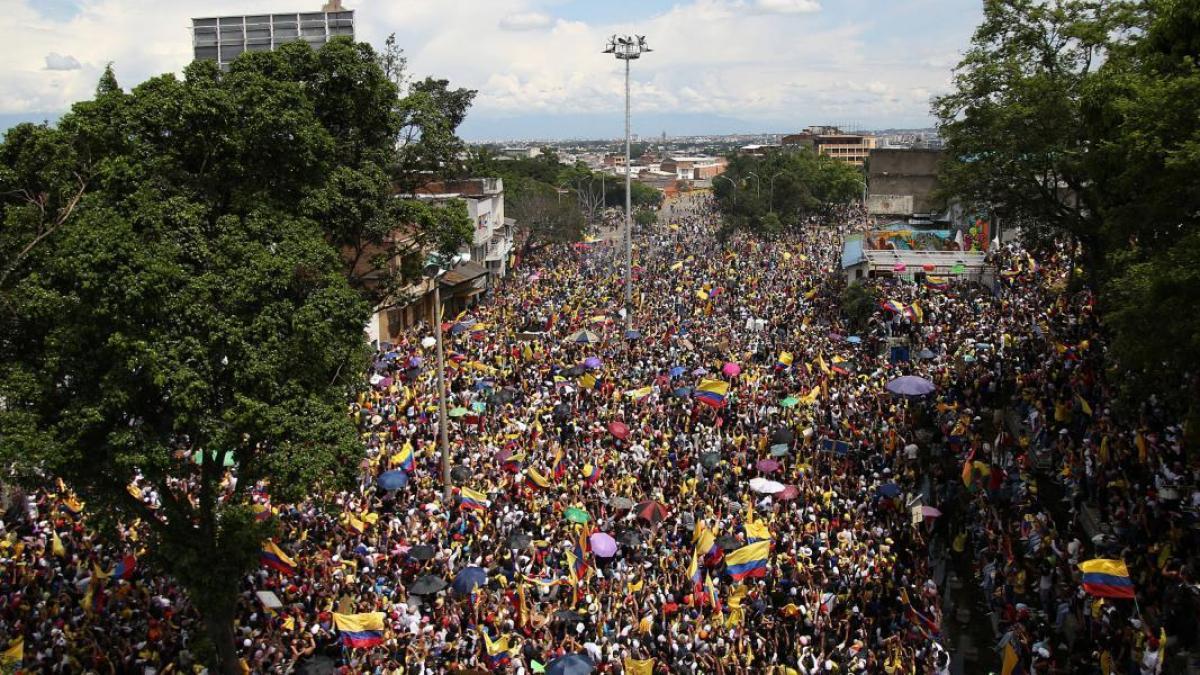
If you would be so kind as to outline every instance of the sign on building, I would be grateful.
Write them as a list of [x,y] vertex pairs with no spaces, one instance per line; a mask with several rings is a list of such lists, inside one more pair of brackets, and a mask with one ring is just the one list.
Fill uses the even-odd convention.
[[870,194],[868,198],[867,206],[869,215],[900,215],[911,216],[914,212],[914,201],[912,195],[890,195]]

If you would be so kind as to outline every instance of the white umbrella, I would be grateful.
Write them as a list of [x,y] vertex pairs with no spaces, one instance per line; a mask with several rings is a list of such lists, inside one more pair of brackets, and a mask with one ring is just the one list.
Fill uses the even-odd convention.
[[757,477],[750,480],[750,487],[752,491],[765,494],[775,494],[784,490],[786,486],[778,482],[760,477]]

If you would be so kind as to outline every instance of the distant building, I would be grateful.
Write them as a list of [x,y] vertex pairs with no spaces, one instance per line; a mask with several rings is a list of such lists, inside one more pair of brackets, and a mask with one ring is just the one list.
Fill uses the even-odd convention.
[[840,128],[832,126],[812,126],[800,133],[784,136],[781,141],[783,147],[808,147],[821,155],[825,155],[856,166],[862,166],[876,146],[875,136],[843,132]]
[[194,59],[215,60],[224,71],[236,57],[244,52],[269,52],[283,44],[302,40],[317,50],[335,36],[354,37],[354,11],[342,9],[340,0],[333,0],[316,12],[283,13],[199,18],[192,19],[192,32]]
[[777,144],[750,144],[739,147],[738,154],[744,155],[763,156],[774,150],[778,150],[782,147]]
[[674,173],[678,180],[709,180],[724,172],[727,166],[727,161],[721,157],[695,156],[673,156],[664,160],[660,167],[661,171]]
[[542,151],[539,147],[534,146],[532,147],[507,147],[500,150],[498,154],[502,157],[510,159],[529,159],[534,158],[540,155]]
[[917,149],[876,149],[872,152],[868,166],[868,213],[878,216],[912,216],[916,214],[927,214],[942,210],[943,205],[935,201],[935,194],[938,186],[937,169],[943,153],[939,150]]
[[499,178],[473,178],[430,183],[419,189],[411,197],[421,200],[444,201],[457,198],[465,201],[469,215],[475,226],[473,241],[464,252],[470,254],[471,261],[486,267],[486,272],[497,278],[506,276],[509,265],[509,257],[513,250],[513,228],[504,215],[504,191],[503,180]]

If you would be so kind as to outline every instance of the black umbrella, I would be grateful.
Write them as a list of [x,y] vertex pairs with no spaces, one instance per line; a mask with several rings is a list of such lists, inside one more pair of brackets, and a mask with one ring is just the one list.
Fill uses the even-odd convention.
[[451,469],[451,478],[456,484],[461,485],[467,482],[471,478],[472,474],[471,470],[464,466],[457,466]]
[[554,418],[560,421],[570,419],[572,413],[570,404],[560,403],[554,407],[553,412]]
[[446,588],[448,584],[445,580],[439,577],[431,575],[427,575],[419,578],[408,589],[411,594],[416,595],[430,595],[438,592]]
[[575,623],[583,621],[583,616],[572,610],[557,610],[553,615],[553,620],[567,623]]
[[421,561],[426,561],[432,559],[435,554],[435,549],[429,545],[415,545],[408,552],[408,557],[414,560]]
[[714,468],[721,462],[721,456],[719,452],[706,452],[701,455],[700,460],[701,465],[710,469]]
[[532,537],[526,533],[516,532],[511,534],[508,540],[508,548],[521,550],[529,548],[532,542]]
[[295,672],[299,675],[333,675],[336,671],[336,662],[332,659],[328,657],[319,655],[314,655],[297,663]]
[[568,368],[563,371],[563,377],[577,377],[583,374],[584,370],[582,366],[576,365]]
[[624,530],[616,535],[616,539],[621,545],[632,547],[638,547],[642,544],[640,534],[634,530]]
[[716,544],[724,550],[729,551],[740,547],[741,545],[735,537],[726,534],[716,538]]
[[509,387],[505,387],[496,395],[496,399],[502,404],[512,402],[517,397],[517,391]]
[[555,659],[548,664],[546,671],[547,675],[588,675],[594,670],[594,665],[588,656],[584,654],[570,654]]
[[794,439],[794,432],[788,428],[779,428],[772,435],[770,445],[785,444],[790,444]]
[[662,522],[667,517],[667,510],[665,506],[655,501],[647,501],[639,503],[635,507],[635,512],[638,517],[652,524]]

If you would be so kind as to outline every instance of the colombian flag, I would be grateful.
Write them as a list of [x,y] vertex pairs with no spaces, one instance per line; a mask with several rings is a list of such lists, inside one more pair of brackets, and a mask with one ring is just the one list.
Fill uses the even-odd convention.
[[950,285],[949,281],[946,277],[930,275],[927,275],[925,281],[925,286],[929,289],[943,291],[948,290]]
[[901,302],[894,300],[889,300],[880,304],[883,310],[892,312],[898,315],[904,315],[906,311],[906,306]]
[[1024,675],[1025,671],[1021,663],[1020,653],[1011,640],[1004,645],[1001,675]]
[[414,457],[413,448],[410,442],[407,441],[395,457],[395,461],[403,471],[411,474],[414,468]]
[[588,463],[583,468],[584,485],[590,487],[600,478],[600,471],[599,466]]
[[641,388],[626,391],[625,395],[637,401],[643,400],[651,394],[653,393],[653,386],[646,386]]
[[695,391],[695,397],[702,403],[714,408],[720,408],[724,406],[726,402],[726,397],[730,387],[729,383],[721,380],[702,379]]
[[128,580],[132,577],[135,570],[136,570],[137,560],[135,556],[131,554],[125,556],[121,561],[117,563],[110,576],[120,579]]
[[906,308],[906,314],[910,321],[914,323],[922,323],[924,318],[923,310],[917,302],[914,302]]
[[512,635],[505,635],[496,640],[492,640],[483,627],[479,627],[480,633],[484,640],[486,650],[490,664],[493,669],[501,667],[511,662],[511,657],[519,654],[519,644],[515,645],[511,644]]
[[1092,559],[1078,564],[1083,575],[1082,582],[1084,590],[1093,596],[1102,597],[1130,599],[1135,598],[1135,591],[1126,566],[1123,561],[1110,559]]
[[276,570],[286,575],[292,575],[295,573],[296,563],[271,540],[267,540],[263,545],[260,555],[260,560],[263,565]]
[[528,482],[533,486],[540,489],[548,489],[552,487],[550,479],[545,476],[536,469],[532,467],[530,467],[527,472]]
[[770,548],[770,541],[759,541],[735,550],[725,557],[728,572],[735,581],[740,581],[747,578],[761,578],[765,577]]
[[487,510],[490,505],[490,501],[487,498],[486,494],[473,490],[469,488],[463,487],[460,492],[460,507],[466,509]]
[[370,648],[383,643],[384,617],[384,612],[370,612],[372,613],[347,614],[333,613],[334,624],[341,634],[342,641],[345,646],[353,648]]
[[777,361],[776,368],[782,370],[791,367],[793,360],[793,355],[788,352],[781,352]]

